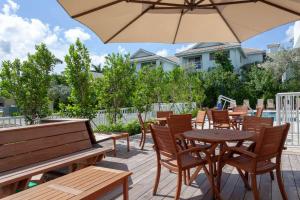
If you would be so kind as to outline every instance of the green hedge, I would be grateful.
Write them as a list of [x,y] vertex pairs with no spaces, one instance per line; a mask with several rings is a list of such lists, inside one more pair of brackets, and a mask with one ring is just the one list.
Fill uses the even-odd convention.
[[107,125],[99,125],[96,129],[97,132],[127,132],[131,135],[141,134],[141,128],[139,123],[136,119],[135,121],[130,122],[126,124],[120,123],[113,124]]

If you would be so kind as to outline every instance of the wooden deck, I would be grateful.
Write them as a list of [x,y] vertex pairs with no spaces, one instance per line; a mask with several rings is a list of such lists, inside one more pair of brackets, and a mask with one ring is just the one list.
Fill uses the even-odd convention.
[[[139,150],[138,145],[139,138],[137,137],[131,139],[131,151],[127,154],[126,147],[126,141],[122,140],[118,141],[118,152],[117,157],[112,157],[109,155],[102,161],[98,165],[100,166],[124,170],[129,170],[133,172],[129,184],[129,199],[133,200],[137,199],[150,200],[159,200],[163,199],[166,200],[173,199],[176,188],[176,174],[173,174],[163,168],[157,196],[153,196],[152,193],[153,185],[156,172],[156,160],[155,153],[152,148],[152,144],[151,139],[148,139],[144,151]],[[290,200],[295,200],[300,199],[300,153],[297,152],[289,150],[285,152],[282,158],[283,163],[282,165],[284,182],[287,193]],[[221,195],[224,200],[248,200],[253,199],[252,192],[245,189],[241,179],[238,174],[237,171],[230,167],[226,167],[223,171],[222,182],[222,190]],[[192,186],[186,186],[183,184],[181,195],[181,199],[207,200],[212,199],[209,183],[202,171]],[[269,174],[266,174],[258,177],[258,182],[260,194],[262,200],[278,200],[282,199],[276,181],[271,181]],[[121,192],[121,188],[120,188],[104,197],[98,198],[103,200],[116,199],[122,199]],[[107,141],[104,145],[111,145],[111,142]]]

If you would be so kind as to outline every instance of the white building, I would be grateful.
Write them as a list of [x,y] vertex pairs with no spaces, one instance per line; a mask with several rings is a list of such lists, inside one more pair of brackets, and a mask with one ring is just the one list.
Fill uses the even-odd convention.
[[153,66],[157,66],[161,65],[165,71],[169,71],[173,69],[177,65],[185,67],[194,67],[197,69],[201,69],[206,70],[211,67],[215,66],[214,55],[215,51],[223,50],[228,53],[228,56],[232,63],[235,69],[239,69],[242,66],[248,64],[260,63],[263,62],[266,54],[266,52],[258,49],[242,48],[240,44],[234,43],[198,43],[189,49],[176,54],[174,57],[163,57],[147,51],[142,49],[139,50],[131,56],[131,61],[137,64],[137,69],[139,70],[143,66],[149,65]]
[[300,48],[300,21],[296,21],[298,22],[295,22],[294,29],[294,48]]

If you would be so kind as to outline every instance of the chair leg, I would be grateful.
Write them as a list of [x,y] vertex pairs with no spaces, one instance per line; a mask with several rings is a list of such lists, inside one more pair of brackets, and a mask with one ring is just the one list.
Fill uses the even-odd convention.
[[157,169],[155,183],[153,193],[153,195],[156,195],[160,179],[161,171],[161,166],[159,162],[157,164]]
[[280,166],[279,164],[276,168],[276,175],[278,184],[283,200],[287,200],[288,199],[287,196],[286,191],[285,191],[283,182],[280,168]]
[[141,137],[139,145],[141,147],[144,135],[145,134],[141,133]]
[[177,185],[176,194],[174,199],[177,200],[180,198],[181,189],[182,183],[182,172],[183,171],[179,170],[177,180]]
[[141,150],[145,149],[144,148],[145,143],[146,139],[146,134],[144,134],[142,143]]
[[270,171],[270,176],[272,181],[274,181],[274,175],[273,171]]
[[[239,174],[240,174],[241,177],[243,181],[244,185],[246,189],[251,190],[251,186],[250,188],[248,181],[248,177],[247,179],[245,175],[240,169],[237,169]],[[246,171],[245,173],[247,173]]]
[[251,172],[251,183],[253,195],[254,196],[254,200],[259,200],[259,195],[258,191],[257,186],[256,174],[252,174]]

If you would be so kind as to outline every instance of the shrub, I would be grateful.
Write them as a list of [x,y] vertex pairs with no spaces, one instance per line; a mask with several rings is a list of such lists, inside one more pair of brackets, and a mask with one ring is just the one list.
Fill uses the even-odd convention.
[[131,135],[135,135],[141,133],[141,128],[137,120],[135,120],[126,124],[120,123],[119,122],[114,124],[106,125],[101,125],[97,126],[96,131],[99,132],[128,132],[130,136]]

